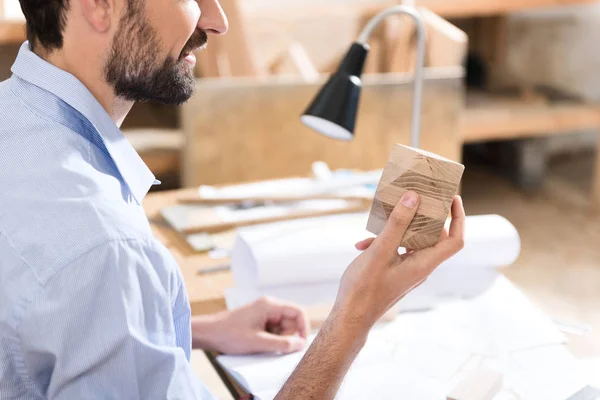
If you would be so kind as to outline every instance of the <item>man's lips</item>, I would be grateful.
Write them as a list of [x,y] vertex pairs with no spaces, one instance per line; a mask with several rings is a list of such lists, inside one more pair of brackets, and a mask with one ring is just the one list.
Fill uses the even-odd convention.
[[196,63],[196,57],[194,53],[194,52],[199,51],[201,51],[205,49],[207,45],[206,41],[205,43],[200,46],[194,48],[190,50],[191,49],[186,49],[182,54],[182,59],[186,62],[190,63],[191,65],[195,65]]
[[196,57],[194,53],[193,52],[189,52],[191,53],[184,54],[184,61],[193,66],[196,64]]

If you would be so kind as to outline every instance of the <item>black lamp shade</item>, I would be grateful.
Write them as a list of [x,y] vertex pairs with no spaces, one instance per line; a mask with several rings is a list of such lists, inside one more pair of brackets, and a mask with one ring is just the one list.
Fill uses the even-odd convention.
[[368,46],[358,43],[354,43],[349,50],[337,71],[324,86],[302,116],[301,120],[305,125],[326,136],[341,140],[353,140],[354,132],[359,103],[362,84],[360,78],[368,51]]

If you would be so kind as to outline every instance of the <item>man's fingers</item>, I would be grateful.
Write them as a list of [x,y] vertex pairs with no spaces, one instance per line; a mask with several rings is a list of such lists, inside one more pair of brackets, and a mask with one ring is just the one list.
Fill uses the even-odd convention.
[[442,231],[441,237],[440,240],[443,240],[447,238],[449,234],[448,235],[448,231],[445,227]]
[[434,251],[430,252],[435,255],[437,262],[441,263],[461,250],[464,246],[464,237],[465,215],[462,200],[460,196],[456,196],[453,201],[452,208],[452,218],[448,236],[442,240],[431,249]]
[[296,336],[280,336],[266,332],[260,331],[255,336],[253,348],[255,352],[265,352],[284,353],[284,354],[302,350],[306,345],[306,339]]
[[355,248],[360,251],[364,251],[364,250],[368,249],[375,239],[376,238],[369,238],[356,243]]
[[280,323],[285,320],[294,320],[299,334],[302,338],[307,338],[310,331],[310,321],[304,308],[292,303],[266,297],[261,300],[265,302],[268,309],[267,314],[269,323]]
[[408,227],[412,221],[417,211],[420,200],[418,194],[412,191],[407,191],[396,205],[389,217],[382,232],[377,239],[380,242],[381,246],[389,250],[397,251]]
[[449,237],[464,241],[464,235],[465,213],[462,198],[459,196],[455,196],[452,206],[451,211],[452,215],[452,219],[449,231]]

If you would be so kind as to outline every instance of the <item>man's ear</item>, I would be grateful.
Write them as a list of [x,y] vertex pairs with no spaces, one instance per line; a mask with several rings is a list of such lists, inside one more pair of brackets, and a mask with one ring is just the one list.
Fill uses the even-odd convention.
[[114,0],[79,0],[83,14],[91,27],[99,32],[107,32],[115,22],[115,19],[120,15],[117,9],[121,2]]

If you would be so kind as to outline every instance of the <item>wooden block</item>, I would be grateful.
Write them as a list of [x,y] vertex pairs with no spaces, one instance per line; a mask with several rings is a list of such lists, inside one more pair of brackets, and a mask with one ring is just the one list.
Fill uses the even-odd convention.
[[439,241],[446,220],[449,214],[453,198],[457,193],[464,169],[463,165],[428,152],[402,145],[396,144],[393,149],[378,186],[366,229],[377,235],[380,234],[391,212],[404,193],[410,190],[417,192],[420,196],[421,202],[415,218],[409,226],[400,246],[411,249],[421,249],[433,246]]
[[492,400],[502,388],[503,382],[503,375],[496,371],[481,369],[470,373],[462,380],[458,384],[447,396],[447,400]]

